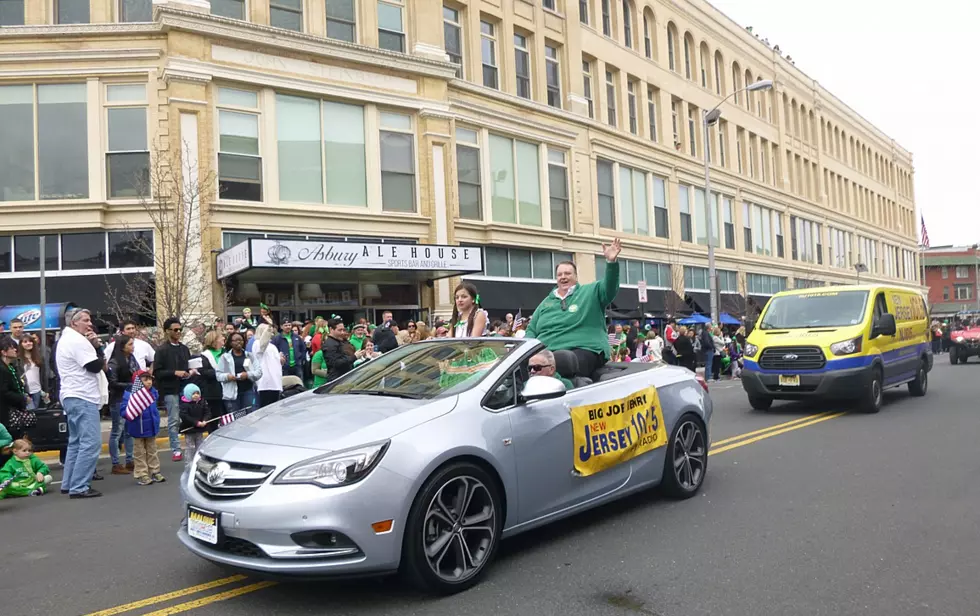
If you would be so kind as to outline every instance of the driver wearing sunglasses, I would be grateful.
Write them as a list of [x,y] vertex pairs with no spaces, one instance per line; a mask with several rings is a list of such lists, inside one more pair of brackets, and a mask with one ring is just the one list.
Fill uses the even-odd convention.
[[543,350],[533,356],[529,362],[529,368],[530,376],[539,376],[552,377],[556,378],[564,384],[567,390],[571,390],[574,387],[571,381],[563,377],[557,373],[556,368],[555,356],[550,350]]

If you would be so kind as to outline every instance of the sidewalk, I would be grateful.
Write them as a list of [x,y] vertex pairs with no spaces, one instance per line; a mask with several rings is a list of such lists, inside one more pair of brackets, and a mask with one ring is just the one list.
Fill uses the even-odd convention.
[[[169,450],[169,440],[166,415],[165,413],[161,418],[159,435],[157,439],[157,444],[161,451]],[[102,456],[108,456],[108,447],[109,437],[111,433],[111,420],[101,420],[102,446]],[[47,451],[39,454],[40,459],[47,464],[59,463],[59,453],[56,451]],[[183,445],[183,436],[181,436],[181,442]]]

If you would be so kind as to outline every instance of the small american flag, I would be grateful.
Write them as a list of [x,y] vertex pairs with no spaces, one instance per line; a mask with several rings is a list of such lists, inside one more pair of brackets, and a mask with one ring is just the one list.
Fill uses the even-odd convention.
[[921,229],[921,233],[920,244],[925,248],[930,248],[930,241],[925,222],[924,221],[924,217],[920,215]]
[[516,331],[519,327],[523,324],[525,320],[522,314],[522,312],[520,308],[514,320],[514,324],[513,326]]
[[126,408],[123,413],[124,417],[129,421],[133,421],[141,415],[154,401],[151,391],[145,387],[140,376],[142,372],[135,374],[132,386],[130,390],[130,396]]
[[229,424],[247,415],[251,411],[251,407],[247,407],[243,409],[222,415],[219,420],[219,426],[224,426]]

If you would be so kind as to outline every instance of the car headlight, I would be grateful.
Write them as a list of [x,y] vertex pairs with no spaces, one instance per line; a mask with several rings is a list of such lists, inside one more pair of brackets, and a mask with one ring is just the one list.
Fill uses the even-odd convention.
[[964,341],[964,337],[960,336],[959,336],[957,337],[956,338],[956,342],[961,343]]
[[350,485],[359,481],[369,474],[381,459],[388,447],[390,440],[385,442],[365,446],[350,450],[322,455],[293,465],[280,474],[275,480],[274,484],[313,484],[324,488]]
[[743,350],[744,356],[749,357],[754,357],[758,351],[758,347],[755,345],[750,343],[746,343]]
[[835,343],[830,346],[831,352],[835,355],[848,355],[860,352],[862,347],[862,337],[857,337],[855,338]]

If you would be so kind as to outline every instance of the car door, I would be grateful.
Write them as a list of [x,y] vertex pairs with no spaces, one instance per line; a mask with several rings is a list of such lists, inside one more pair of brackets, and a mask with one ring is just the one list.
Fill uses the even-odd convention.
[[[510,418],[517,465],[520,523],[530,522],[539,518],[580,506],[610,493],[625,485],[631,474],[631,464],[625,463],[587,477],[579,475],[573,469],[574,448],[571,421],[568,404],[586,404],[618,396],[609,387],[590,387],[585,393],[570,392],[561,398],[524,403],[515,395],[514,404],[505,410]],[[526,380],[526,362],[512,374],[512,380],[519,389]]]

